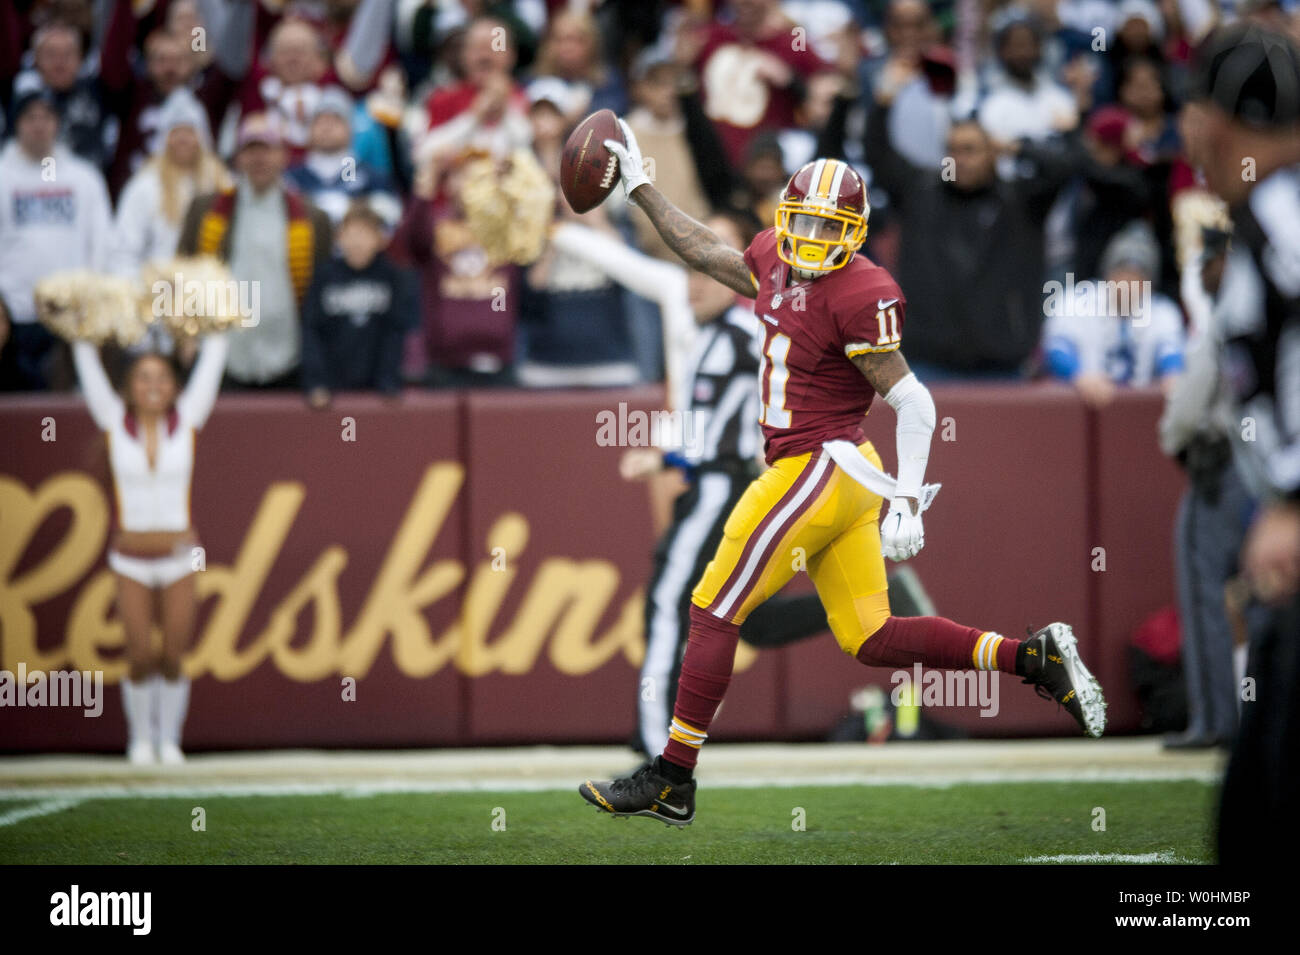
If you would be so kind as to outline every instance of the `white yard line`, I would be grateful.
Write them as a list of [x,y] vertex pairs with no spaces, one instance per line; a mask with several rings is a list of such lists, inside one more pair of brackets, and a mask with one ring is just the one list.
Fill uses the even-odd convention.
[[34,805],[12,810],[6,813],[0,814],[0,827],[9,826],[27,819],[54,814],[76,806],[84,800],[80,798],[73,798],[69,795],[57,797],[37,797],[43,800]]
[[[135,767],[120,756],[51,754],[0,758],[0,799],[121,798],[189,798],[193,796],[328,795],[363,797],[386,793],[532,792],[573,790],[586,778],[606,779],[630,771],[636,758],[623,747],[541,747],[387,751],[265,751],[197,754],[175,767]],[[942,742],[877,746],[846,744],[711,744],[698,778],[707,789],[727,788],[896,785],[923,788],[945,788],[960,784],[1161,782],[1186,780],[1214,784],[1222,778],[1223,754],[1168,755],[1152,737],[1108,741],[1062,740]]]
[[[0,800],[166,799],[171,798],[311,796],[337,795],[347,798],[362,798],[384,794],[426,794],[483,792],[546,792],[575,790],[582,779],[575,777],[528,779],[486,776],[470,779],[415,780],[396,778],[360,782],[326,781],[301,782],[131,781],[0,789]],[[859,786],[904,786],[939,790],[962,784],[1043,783],[1186,781],[1217,782],[1220,775],[1214,771],[1175,771],[1136,773],[1129,771],[1062,772],[1045,773],[1013,772],[964,773],[951,778],[929,775],[843,773],[830,775],[804,774],[797,777],[722,777],[712,781],[702,773],[702,782],[711,789],[778,787],[789,788]]]
[[1071,854],[1026,857],[1019,861],[1026,863],[1072,864],[1087,863],[1114,864],[1197,864],[1189,860],[1177,857],[1170,851],[1137,854],[1107,853]]

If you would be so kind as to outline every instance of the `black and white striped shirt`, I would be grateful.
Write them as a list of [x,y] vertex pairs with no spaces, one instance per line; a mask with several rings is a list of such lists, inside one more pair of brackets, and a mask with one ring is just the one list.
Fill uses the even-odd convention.
[[1300,498],[1300,167],[1289,167],[1275,173],[1254,187],[1247,202],[1234,211],[1234,238],[1216,301],[1215,315],[1225,339],[1224,373],[1239,402],[1241,425],[1236,434],[1240,462],[1257,494]]
[[690,364],[692,371],[690,386],[689,425],[684,436],[683,456],[694,467],[704,469],[746,466],[757,459],[762,450],[762,438],[758,423],[759,411],[759,342],[757,321],[750,307],[734,306],[718,319],[700,329]]

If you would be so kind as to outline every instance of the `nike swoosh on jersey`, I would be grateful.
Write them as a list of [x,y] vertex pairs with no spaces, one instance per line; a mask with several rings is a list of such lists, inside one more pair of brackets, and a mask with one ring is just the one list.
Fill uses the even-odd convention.
[[764,314],[760,317],[765,321],[775,326],[779,325],[778,321],[774,318],[768,315]]
[[895,304],[900,300],[897,298],[885,300],[885,299],[878,300],[878,309],[883,310],[891,305]]

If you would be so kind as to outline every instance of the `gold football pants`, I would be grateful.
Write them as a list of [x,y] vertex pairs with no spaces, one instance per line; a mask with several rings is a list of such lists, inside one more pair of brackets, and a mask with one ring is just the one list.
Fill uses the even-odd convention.
[[[882,497],[868,490],[839,468],[823,449],[779,460],[752,482],[727,519],[722,542],[692,595],[694,604],[738,626],[755,608],[775,594],[800,570],[806,570],[815,585],[838,643],[845,652],[855,656],[860,646],[890,618],[886,572],[880,543],[879,522]],[[858,449],[876,468],[882,468],[880,458],[869,441]]]

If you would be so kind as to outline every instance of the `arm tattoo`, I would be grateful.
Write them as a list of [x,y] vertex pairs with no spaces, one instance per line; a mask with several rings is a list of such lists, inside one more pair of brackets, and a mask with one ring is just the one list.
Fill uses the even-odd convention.
[[882,399],[887,395],[897,382],[909,374],[910,370],[904,357],[898,348],[887,352],[867,353],[859,355],[851,359]]
[[725,244],[711,230],[679,210],[651,185],[643,185],[635,191],[634,201],[646,214],[667,245],[685,262],[693,268],[711,277],[740,294],[752,298],[757,291],[742,253]]

